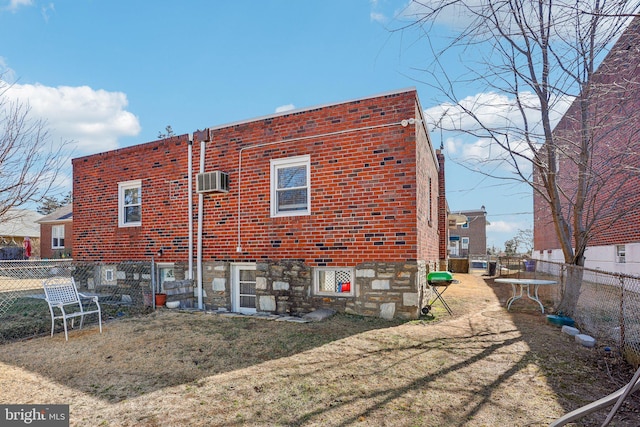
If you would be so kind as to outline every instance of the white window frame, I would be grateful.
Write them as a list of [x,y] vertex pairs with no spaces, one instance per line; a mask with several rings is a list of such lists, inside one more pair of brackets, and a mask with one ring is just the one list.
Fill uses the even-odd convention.
[[626,245],[616,245],[615,248],[616,258],[616,263],[626,263]]
[[175,275],[175,263],[156,263],[156,267],[157,275],[156,281],[158,288],[160,292],[165,292],[165,288],[164,283],[174,281],[176,280]]
[[469,237],[461,237],[460,244],[460,248],[463,250],[467,250],[469,249],[469,245],[470,239]]
[[52,225],[51,230],[51,245],[52,249],[64,249],[65,232],[65,228],[64,224],[59,224],[57,225]]
[[[140,217],[142,214],[142,180],[132,180],[118,183],[118,223],[119,227],[137,227],[141,226],[141,217],[139,221],[126,221],[125,212],[125,207],[135,206],[139,206],[140,210]],[[139,192],[139,203],[135,204],[125,205],[125,190],[137,188]]]
[[[270,165],[271,187],[270,191],[271,205],[271,217],[305,216],[311,214],[311,195],[310,172],[310,155],[305,155],[271,160]],[[306,189],[307,204],[305,209],[295,210],[279,210],[278,206],[277,197],[278,190],[277,185],[278,170],[301,166],[306,167],[306,186],[302,187],[289,188],[288,190],[294,190]]]
[[[347,297],[351,297],[355,296],[355,269],[348,267],[316,267],[313,271],[313,278],[314,294],[319,295],[330,296]],[[332,292],[324,291],[320,289],[320,280],[321,272],[336,272],[338,271],[349,274],[350,278],[349,280],[350,288],[348,292],[338,292],[336,291]]]
[[469,228],[469,223],[467,222],[466,222],[460,226],[462,227],[460,228],[467,229]]

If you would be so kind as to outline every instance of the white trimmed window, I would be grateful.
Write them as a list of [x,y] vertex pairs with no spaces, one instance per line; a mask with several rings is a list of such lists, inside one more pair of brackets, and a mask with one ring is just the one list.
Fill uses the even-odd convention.
[[318,295],[349,296],[355,296],[354,270],[352,268],[330,267],[318,267],[314,269],[314,293]]
[[468,249],[469,247],[469,237],[462,237],[461,240],[461,249]]
[[158,277],[157,280],[159,292],[165,292],[165,288],[164,284],[167,282],[175,281],[175,271],[173,263],[158,263],[157,266]]
[[626,246],[624,245],[617,245],[615,246],[616,250],[616,262],[619,263],[626,263]]
[[52,236],[51,245],[52,249],[63,249],[65,244],[64,240],[65,238],[65,225],[52,225]]
[[293,216],[310,215],[311,211],[310,204],[310,155],[271,160],[271,217],[286,216]]
[[118,219],[119,227],[126,227],[141,226],[141,205],[142,201],[141,196],[141,180],[122,182],[118,184]]

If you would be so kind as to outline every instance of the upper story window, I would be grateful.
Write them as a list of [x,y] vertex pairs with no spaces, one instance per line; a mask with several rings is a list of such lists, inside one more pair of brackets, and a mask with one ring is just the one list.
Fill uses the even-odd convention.
[[65,225],[52,225],[52,238],[51,245],[52,249],[63,249],[65,245],[64,239],[65,239]]
[[141,226],[141,180],[122,182],[118,184],[118,222],[120,227]]
[[309,215],[311,211],[310,206],[310,155],[271,160],[271,217],[286,216],[290,216]]
[[466,229],[470,228],[469,227],[469,223],[467,222],[463,224],[462,223],[461,228]]

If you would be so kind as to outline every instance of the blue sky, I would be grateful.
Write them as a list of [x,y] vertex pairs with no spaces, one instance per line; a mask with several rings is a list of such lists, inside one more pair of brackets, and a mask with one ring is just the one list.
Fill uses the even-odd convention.
[[[258,0],[187,0],[183,1],[81,0],[0,0],[0,71],[4,80],[14,84],[10,96],[28,101],[35,116],[46,118],[55,138],[75,141],[74,157],[155,140],[168,124],[178,135],[217,125],[268,115],[283,109],[301,108],[359,98],[408,87],[416,87],[425,111],[439,107],[421,69],[431,60],[426,45],[415,32],[389,32],[403,24],[400,14],[408,0]],[[473,148],[473,141],[460,140],[444,135],[448,202],[452,211],[479,209],[484,204],[489,215],[488,244],[499,248],[520,229],[531,228],[532,194],[526,187],[509,185],[470,172],[455,163]],[[480,96],[471,86],[459,89],[466,96]],[[430,133],[435,147],[440,147],[440,131]],[[70,189],[71,164],[63,185]],[[462,66],[454,62],[445,65],[454,72]]]

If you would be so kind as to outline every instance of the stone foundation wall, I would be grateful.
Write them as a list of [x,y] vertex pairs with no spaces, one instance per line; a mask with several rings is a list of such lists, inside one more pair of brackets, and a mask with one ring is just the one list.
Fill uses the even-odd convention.
[[203,300],[206,308],[212,309],[225,308],[231,310],[230,283],[230,264],[226,262],[218,261],[216,262],[204,263],[203,268]]
[[[340,312],[391,319],[414,319],[419,317],[421,308],[427,303],[430,291],[426,282],[426,273],[437,268],[437,262],[427,263],[423,261],[398,263],[378,262],[363,263],[355,267],[355,287],[353,296],[330,295],[313,295],[313,268],[298,260],[277,260],[256,262],[256,308],[258,312],[267,312],[281,314],[301,315],[322,308],[329,308]],[[203,269],[204,302],[207,308],[213,309],[224,308],[231,311],[230,264],[226,262],[206,263]]]

